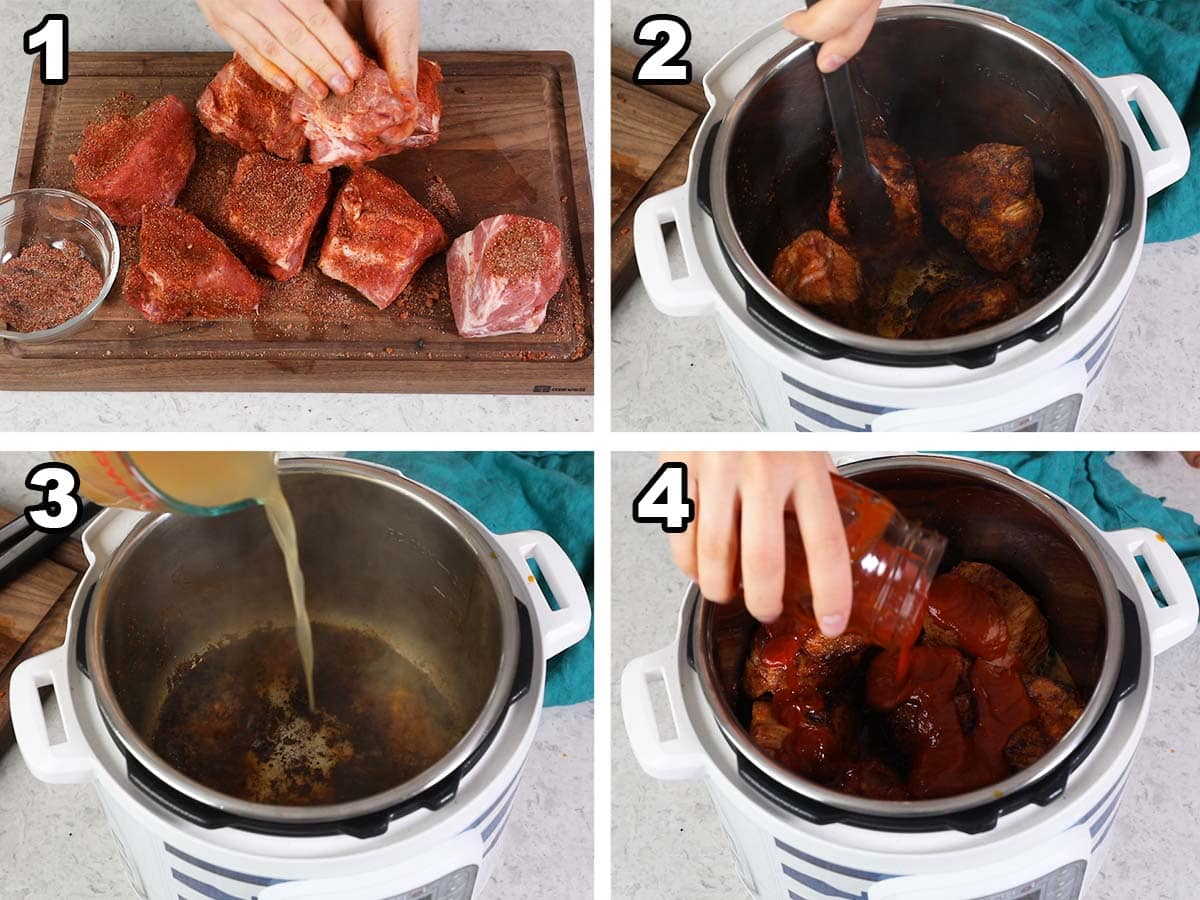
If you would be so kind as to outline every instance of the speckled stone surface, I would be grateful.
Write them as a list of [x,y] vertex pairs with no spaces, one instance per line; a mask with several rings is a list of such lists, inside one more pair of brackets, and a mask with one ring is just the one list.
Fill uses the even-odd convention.
[[[657,650],[673,640],[679,607],[687,583],[671,563],[664,536],[618,512],[613,519],[612,558],[622,563],[613,570],[612,631],[612,824],[612,896],[630,900],[697,900],[748,896],[734,873],[733,858],[702,783],[654,781],[640,769],[631,751],[621,719],[619,681],[624,665],[633,657]],[[1158,658],[1149,720],[1133,764],[1131,779],[1109,841],[1108,857],[1087,900],[1195,900],[1200,877],[1200,772],[1194,758],[1200,739],[1200,635],[1195,635]],[[1200,471],[1188,468],[1176,454],[1121,453],[1113,463],[1146,492],[1166,497],[1169,504],[1200,517]],[[653,454],[614,454],[612,508],[622,512],[657,467]]]
[[[179,392],[146,394],[21,392],[0,394],[0,421],[6,431],[220,430],[259,431],[573,431],[593,429],[592,398],[412,395],[191,393]],[[46,10],[69,15],[71,50],[228,50],[207,24],[192,0],[119,0],[64,0],[48,8],[20,0],[0,0],[6,53],[0,55],[0,192],[10,186],[33,60],[19,52],[21,33],[37,24]],[[591,7],[560,0],[549,0],[549,5],[562,7],[558,14],[546,15],[547,2],[482,0],[468,4],[428,0],[423,5],[423,47],[442,50],[562,49],[575,58],[590,156],[593,120],[593,20]]]
[[[1096,405],[1078,427],[1087,431],[1190,431],[1200,426],[1200,355],[1196,351],[1194,335],[1200,330],[1200,240],[1199,236],[1182,241],[1148,246],[1137,271]],[[688,319],[670,318],[654,310],[640,280],[629,291],[613,314],[613,428],[619,431],[738,431],[756,428],[715,321],[708,317]],[[728,15],[728,5],[714,0],[673,0],[657,4],[654,10],[679,14],[692,25],[692,44],[687,56],[700,76],[743,37],[800,6],[791,0],[767,0],[738,6],[739,15]],[[634,53],[644,50],[632,42],[633,28],[647,12],[643,5],[626,0],[613,0],[612,42]]]

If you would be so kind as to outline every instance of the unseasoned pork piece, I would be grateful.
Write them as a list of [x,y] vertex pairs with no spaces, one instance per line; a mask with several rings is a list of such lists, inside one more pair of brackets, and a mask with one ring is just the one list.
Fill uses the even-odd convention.
[[550,299],[556,295],[566,275],[561,234],[555,225],[534,218],[512,215],[502,215],[481,222],[474,230],[459,237],[452,246],[447,258],[450,298],[458,332],[463,337],[481,337],[513,333],[534,333],[543,325]]
[[207,87],[197,103],[197,111],[201,122],[209,131],[248,153],[267,152],[284,159],[297,161],[304,158],[307,146],[303,125],[291,119],[292,94],[278,90],[265,80],[238,55],[234,55]]
[[1008,667],[1018,666],[1023,672],[1036,672],[1049,650],[1048,626],[1035,600],[996,568],[985,563],[962,562],[950,571],[988,592],[1000,607],[1009,632],[1008,654],[1006,661],[993,661],[997,665]]
[[892,208],[891,237],[883,245],[873,246],[853,239],[842,208],[843,198],[836,184],[836,177],[841,168],[841,154],[835,150],[832,159],[833,175],[835,182],[828,214],[830,234],[843,244],[853,244],[856,250],[874,255],[908,252],[920,242],[922,234],[922,220],[917,175],[910,158],[905,150],[886,138],[871,136],[865,139],[868,158],[880,173]]
[[141,256],[137,266],[129,271],[124,286],[124,298],[149,320],[161,324],[190,317],[215,318],[246,316],[256,309],[263,296],[264,289],[233,253],[192,214],[173,207],[155,206],[145,208],[140,237]]
[[819,230],[810,230],[802,234],[779,252],[772,266],[771,280],[789,299],[823,314],[844,320],[851,315],[863,292],[863,278],[859,264],[851,254],[834,240]]
[[328,201],[331,178],[329,173],[301,163],[286,161],[264,153],[246,155],[238,162],[230,192],[225,201],[224,220],[237,248],[251,265],[279,281],[286,281],[301,271],[313,232]]
[[937,294],[921,312],[908,335],[915,338],[938,338],[966,334],[1009,319],[1021,311],[1019,294],[1014,284],[1002,279],[993,279],[982,284],[947,290]]
[[173,205],[186,183],[196,156],[195,129],[191,114],[177,97],[169,95],[156,101],[135,117],[116,115],[101,123],[87,125],[78,151],[73,158],[76,184],[82,194],[92,200],[118,224],[130,226],[140,223],[143,206],[150,204]]
[[1032,253],[1043,217],[1043,207],[1035,192],[1033,158],[1025,147],[993,143],[979,145],[964,154],[936,161],[918,162],[922,192],[933,207],[942,225],[961,242],[979,265],[994,272],[1005,273]]
[[[378,158],[411,148],[429,146],[437,140],[441,109],[437,85],[442,77],[440,67],[431,61],[422,60],[419,66],[417,89],[407,85],[397,94],[386,72],[370,59],[365,59],[364,73],[355,83],[351,92],[344,96],[332,94],[319,103],[302,92],[297,92],[293,99],[293,112],[304,120],[304,132],[310,143],[310,155],[314,164],[327,168],[342,165],[358,167]],[[389,143],[383,139],[384,133],[404,135],[400,143]]]
[[400,295],[427,260],[447,246],[447,237],[440,223],[400,185],[372,169],[364,168],[354,173],[335,200],[319,264],[325,274],[356,289],[380,309],[390,306]]

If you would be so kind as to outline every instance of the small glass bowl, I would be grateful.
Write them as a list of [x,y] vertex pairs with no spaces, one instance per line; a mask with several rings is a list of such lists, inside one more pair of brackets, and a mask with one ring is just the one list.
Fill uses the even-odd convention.
[[104,280],[97,297],[81,312],[59,326],[34,332],[18,332],[0,329],[0,339],[29,343],[42,343],[60,339],[87,327],[114,284],[120,263],[120,244],[114,224],[102,210],[82,196],[63,190],[39,188],[13,193],[0,199],[0,264],[5,263],[31,244],[46,243],[59,249],[65,241],[77,244]]

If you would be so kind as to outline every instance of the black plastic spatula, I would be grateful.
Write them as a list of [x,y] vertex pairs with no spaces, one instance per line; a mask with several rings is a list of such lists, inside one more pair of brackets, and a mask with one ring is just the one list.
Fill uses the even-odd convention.
[[[835,180],[842,197],[842,213],[853,237],[860,242],[880,241],[890,234],[894,211],[881,175],[868,158],[858,107],[855,86],[847,62],[832,73],[822,73],[822,81],[842,163]],[[809,0],[808,8],[815,6],[819,0]],[[815,45],[818,53],[821,45]]]

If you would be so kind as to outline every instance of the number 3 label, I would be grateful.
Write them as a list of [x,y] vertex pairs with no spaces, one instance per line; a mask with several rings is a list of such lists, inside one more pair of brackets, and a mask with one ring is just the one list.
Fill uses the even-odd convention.
[[52,85],[66,84],[68,77],[68,20],[65,14],[47,14],[39,24],[24,34],[24,51],[28,54],[40,53],[40,77],[43,84]]
[[688,478],[686,464],[677,462],[669,462],[661,465],[655,474],[634,499],[632,514],[635,522],[649,524],[659,524],[666,533],[682,533],[695,518],[695,503],[687,495]]
[[25,507],[24,514],[26,520],[35,528],[43,532],[54,533],[72,530],[80,515],[82,506],[78,492],[80,479],[73,468],[61,463],[49,462],[40,464],[30,471],[25,482],[27,488],[42,492],[42,503]]
[[633,83],[641,85],[657,85],[688,84],[692,80],[692,64],[682,58],[689,48],[691,40],[690,30],[686,22],[677,16],[665,14],[656,14],[644,18],[638,25],[634,34],[635,42],[655,48],[640,60],[633,73]]

